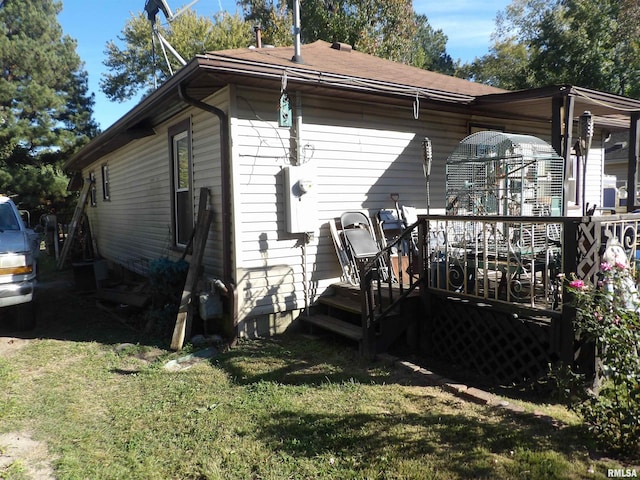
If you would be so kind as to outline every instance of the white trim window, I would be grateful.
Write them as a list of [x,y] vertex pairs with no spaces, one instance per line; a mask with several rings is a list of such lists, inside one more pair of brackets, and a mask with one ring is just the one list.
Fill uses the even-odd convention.
[[109,173],[108,166],[109,165],[105,164],[101,166],[102,174],[102,182],[103,200],[107,201],[110,200],[110,194]]
[[183,248],[188,245],[194,227],[193,212],[192,177],[191,166],[191,146],[190,123],[188,120],[169,130],[171,150],[172,174],[172,198],[173,238],[175,246]]
[[90,172],[89,175],[89,180],[91,184],[89,188],[90,198],[90,204],[92,207],[96,207],[97,205],[96,179],[96,177],[95,172]]

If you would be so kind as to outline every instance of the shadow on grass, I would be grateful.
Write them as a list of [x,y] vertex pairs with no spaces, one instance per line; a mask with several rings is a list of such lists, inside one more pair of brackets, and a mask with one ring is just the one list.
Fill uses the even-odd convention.
[[36,325],[34,329],[21,331],[14,328],[11,317],[11,311],[7,309],[0,309],[0,337],[11,337],[25,339],[43,338],[79,342],[96,342],[104,344],[135,343],[164,347],[158,339],[146,337],[99,308],[92,293],[82,293],[76,286],[72,269],[57,270],[50,265],[51,261],[47,258],[46,269],[40,269],[35,295],[35,303]]
[[[404,391],[401,400],[412,406],[413,414],[401,408],[394,412],[395,401],[389,398],[389,408],[382,413],[353,413],[359,410],[367,410],[368,404],[358,408],[349,405],[343,409],[289,405],[271,410],[266,415],[256,420],[256,435],[276,451],[281,451],[296,458],[302,456],[313,459],[319,456],[332,456],[356,464],[369,463],[383,468],[381,458],[386,456],[411,462],[418,458],[426,457],[462,478],[494,478],[497,457],[506,463],[501,467],[504,475],[519,475],[520,468],[528,471],[526,478],[567,478],[563,474],[573,468],[572,461],[585,459],[586,452],[594,446],[586,444],[587,438],[585,429],[577,426],[556,427],[532,416],[513,413],[488,407],[474,406],[475,414],[464,411],[466,403],[449,395],[417,395]],[[353,347],[328,337],[323,341],[312,341],[298,335],[284,335],[276,338],[249,342],[212,360],[214,364],[225,369],[237,385],[249,387],[249,391],[269,391],[272,385],[312,386],[356,383],[364,385],[418,385],[419,378],[382,364],[363,362]],[[374,410],[385,407],[385,396],[375,398]],[[320,393],[314,402],[323,401]]]
[[381,465],[381,458],[388,457],[395,464],[400,460],[412,462],[418,459],[430,459],[435,471],[442,469],[457,473],[460,478],[494,478],[498,456],[513,464],[506,467],[527,472],[526,478],[565,478],[578,451],[579,439],[584,432],[576,427],[568,427],[560,431],[554,431],[549,427],[514,419],[504,415],[491,424],[463,414],[448,414],[430,412],[403,414],[349,414],[321,415],[292,410],[274,412],[261,423],[257,435],[275,450],[282,450],[296,458],[303,456],[312,459],[321,456],[333,456],[344,461],[362,464]]
[[339,383],[353,380],[362,383],[393,383],[416,384],[416,379],[398,370],[389,367],[383,363],[366,361],[359,355],[355,344],[341,338],[329,335],[319,340],[313,340],[303,335],[293,333],[270,338],[243,342],[241,348],[235,348],[213,359],[214,364],[222,367],[228,372],[235,383],[245,385],[266,381],[290,385],[314,385],[330,383]]

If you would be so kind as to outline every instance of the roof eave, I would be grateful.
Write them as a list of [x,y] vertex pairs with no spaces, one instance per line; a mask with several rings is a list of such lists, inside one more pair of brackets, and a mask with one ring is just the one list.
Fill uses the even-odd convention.
[[290,66],[278,64],[262,63],[235,58],[222,55],[206,54],[201,56],[201,68],[223,75],[248,76],[281,82],[285,77],[288,84],[320,86],[328,88],[347,90],[356,92],[407,98],[418,98],[422,101],[429,101],[459,104],[469,104],[474,100],[475,96],[398,83],[387,82],[349,75],[343,75],[298,67],[293,61]]
[[[91,163],[102,156],[134,140],[155,134],[153,128],[158,121],[151,121],[152,113],[169,98],[175,95],[177,98],[177,87],[183,82],[194,76],[199,70],[199,58],[196,57],[158,88],[140,101],[137,105],[105,130],[94,138],[86,145],[72,156],[64,165],[64,169],[77,170]],[[165,115],[175,114],[175,111],[170,112],[164,108]],[[183,109],[188,106],[184,104],[178,109]]]
[[[69,159],[65,165],[66,169],[79,169],[135,139],[154,134],[153,127],[178,111],[187,107],[177,96],[178,85],[191,82],[199,76],[214,74],[219,80],[219,84],[231,83],[231,79],[235,80],[244,79],[248,85],[248,78],[258,82],[270,81],[280,85],[285,74],[290,86],[294,85],[298,88],[306,88],[339,90],[348,95],[381,96],[393,99],[407,99],[452,106],[465,106],[474,101],[474,96],[364,78],[360,77],[334,74],[297,67],[293,62],[288,66],[248,61],[222,55],[203,54],[198,55],[156,90],[150,94],[131,110]],[[175,102],[174,109],[158,108],[173,98]]]

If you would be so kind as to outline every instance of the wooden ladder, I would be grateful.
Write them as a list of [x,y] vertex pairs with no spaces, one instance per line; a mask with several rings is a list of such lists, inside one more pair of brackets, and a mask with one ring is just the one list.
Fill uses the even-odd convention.
[[85,181],[73,215],[72,220],[69,226],[69,230],[64,242],[62,250],[57,265],[58,269],[62,269],[65,263],[68,254],[75,238],[80,220],[84,210],[85,206],[93,181],[90,179],[86,179]]

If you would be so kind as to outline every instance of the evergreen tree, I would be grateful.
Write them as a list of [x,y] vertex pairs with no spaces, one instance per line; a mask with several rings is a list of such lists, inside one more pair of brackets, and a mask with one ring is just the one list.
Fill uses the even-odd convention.
[[0,193],[17,194],[24,207],[34,210],[38,203],[46,201],[61,201],[65,194],[66,178],[60,167],[62,161],[98,132],[97,126],[92,117],[93,96],[88,93],[87,75],[76,51],[76,42],[68,36],[64,36],[56,17],[62,8],[61,3],[50,0],[5,0],[0,3],[0,123],[2,127],[0,131]]

